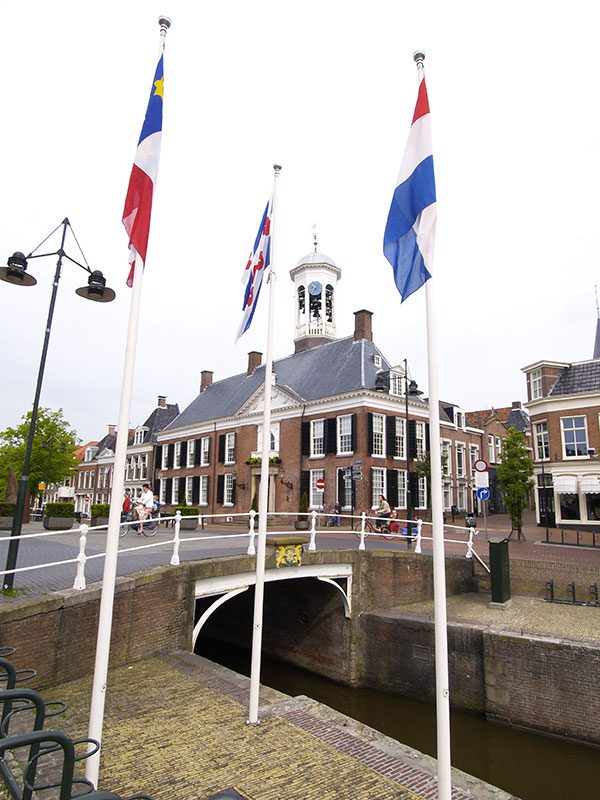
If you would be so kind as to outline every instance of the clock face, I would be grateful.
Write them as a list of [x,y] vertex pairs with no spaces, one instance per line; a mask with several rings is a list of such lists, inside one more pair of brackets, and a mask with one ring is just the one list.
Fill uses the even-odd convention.
[[321,294],[322,290],[322,284],[318,281],[311,281],[308,286],[308,291],[311,296],[315,296]]

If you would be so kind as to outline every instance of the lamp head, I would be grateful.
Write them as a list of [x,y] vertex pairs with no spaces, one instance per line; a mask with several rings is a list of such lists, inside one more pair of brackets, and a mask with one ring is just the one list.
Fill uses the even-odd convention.
[[111,302],[116,296],[114,290],[106,286],[106,280],[100,270],[93,270],[88,279],[88,285],[77,289],[76,293],[84,298],[98,302]]
[[408,389],[408,395],[411,396],[418,396],[424,393],[422,391],[418,389],[418,385],[414,379],[410,381]]
[[18,251],[8,258],[6,267],[0,267],[0,279],[15,285],[26,286],[31,286],[37,283],[36,279],[26,272],[27,266],[27,260],[23,253]]

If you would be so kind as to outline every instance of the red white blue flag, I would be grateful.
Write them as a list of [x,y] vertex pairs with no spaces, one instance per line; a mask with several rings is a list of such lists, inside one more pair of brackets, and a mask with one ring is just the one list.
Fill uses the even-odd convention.
[[405,153],[389,213],[384,236],[384,255],[393,267],[395,282],[403,301],[425,283],[431,276],[435,235],[436,209],[436,195],[430,123],[430,112],[424,76],[420,83],[414,116]]
[[133,285],[134,266],[137,254],[145,264],[149,234],[153,194],[157,178],[161,142],[164,77],[162,55],[156,69],[147,110],[136,152],[125,203],[122,220],[129,237],[129,258],[130,270],[127,282],[128,287]]
[[243,274],[242,279],[245,285],[243,304],[243,318],[237,335],[236,341],[247,331],[251,324],[257,304],[264,276],[270,264],[271,222],[273,197],[271,196],[265,209],[253,248]]

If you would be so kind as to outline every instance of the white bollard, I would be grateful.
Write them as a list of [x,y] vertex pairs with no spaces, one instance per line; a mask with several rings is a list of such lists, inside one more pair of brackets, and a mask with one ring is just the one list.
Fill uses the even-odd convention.
[[316,551],[316,520],[317,514],[315,510],[312,510],[311,515],[312,519],[311,520],[311,526],[309,548],[308,546],[309,551]]
[[422,520],[418,519],[417,522],[417,534],[414,553],[421,554],[421,549],[422,527]]
[[471,560],[473,551],[473,544],[474,528],[470,526],[469,531],[469,538],[467,544],[467,551],[466,558]]
[[361,523],[360,538],[359,551],[362,550],[364,551],[366,549],[365,542],[365,535],[366,513],[362,511],[361,516]]
[[79,526],[80,534],[80,541],[79,539],[80,549],[77,558],[77,569],[76,576],[74,581],[73,588],[77,590],[82,590],[86,588],[85,573],[85,565],[87,558],[85,551],[87,534],[89,526],[84,523]]
[[182,516],[179,510],[175,512],[174,539],[174,545],[173,554],[170,561],[170,565],[175,566],[179,566],[180,564],[179,550],[180,542],[180,528],[181,520]]
[[247,551],[247,555],[251,555],[252,556],[256,555],[255,540],[255,521],[256,513],[254,510],[250,510],[249,515],[249,543]]

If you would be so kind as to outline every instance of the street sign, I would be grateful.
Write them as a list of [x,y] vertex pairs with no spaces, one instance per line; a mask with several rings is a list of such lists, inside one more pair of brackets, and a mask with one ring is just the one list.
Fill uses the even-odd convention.
[[320,491],[324,490],[325,486],[325,482],[324,479],[320,478],[315,481],[315,488]]
[[489,487],[489,474],[486,470],[486,472],[475,472],[475,488]]
[[84,498],[87,503],[88,501],[89,503],[90,497],[91,496],[87,495],[86,494]]
[[357,465],[361,465],[363,464],[363,460],[361,459],[356,459],[354,463]]
[[488,464],[485,460],[481,459],[478,459],[473,465],[476,472],[484,472],[488,470]]
[[43,491],[41,490],[45,490],[46,486],[47,485],[43,482],[39,482],[38,485],[38,490]]
[[490,494],[490,493],[489,489],[485,487],[480,487],[482,488],[478,488],[476,493],[479,500],[485,501],[489,500]]
[[362,476],[362,471],[359,469],[354,469],[353,472],[353,479],[356,480],[362,480],[363,474]]

